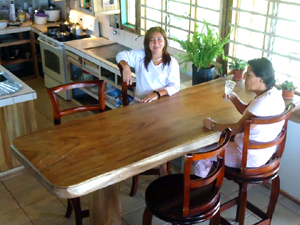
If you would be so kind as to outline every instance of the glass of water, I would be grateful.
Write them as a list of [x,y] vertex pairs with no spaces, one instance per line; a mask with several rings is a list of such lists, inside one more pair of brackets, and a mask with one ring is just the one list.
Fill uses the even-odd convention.
[[236,84],[237,83],[231,80],[226,80],[225,83],[225,95],[230,95],[232,92]]

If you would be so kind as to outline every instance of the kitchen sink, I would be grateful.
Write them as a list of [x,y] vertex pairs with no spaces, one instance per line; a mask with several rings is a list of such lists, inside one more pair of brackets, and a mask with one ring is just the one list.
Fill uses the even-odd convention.
[[113,43],[113,44],[99,46],[85,49],[85,50],[89,51],[88,52],[100,57],[109,61],[116,64],[116,62],[115,58],[118,53],[125,50],[127,51],[132,50],[132,49],[125,46],[117,43]]
[[5,72],[4,71],[0,71],[0,96],[2,96],[15,93],[19,91],[24,87],[16,81],[10,76]]

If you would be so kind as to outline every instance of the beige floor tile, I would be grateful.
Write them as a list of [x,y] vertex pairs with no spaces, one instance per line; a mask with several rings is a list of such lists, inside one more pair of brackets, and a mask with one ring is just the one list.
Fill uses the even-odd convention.
[[250,190],[248,190],[247,198],[249,202],[250,202],[256,206],[261,209],[266,207],[267,205],[268,207],[269,200],[269,196],[267,196],[264,194],[260,192],[256,189],[252,187]]
[[[138,194],[144,198],[145,198],[145,193],[146,189],[150,183],[159,177],[158,175],[142,175],[140,176],[139,177],[138,186],[137,190],[137,194]],[[124,181],[129,187],[128,193],[129,195],[130,191],[132,183],[132,179],[131,178]]]
[[[271,193],[270,187],[268,186],[263,185],[265,184],[259,184],[261,185],[257,185],[253,186],[253,188],[258,190],[263,193],[267,196],[269,197]],[[281,194],[279,194],[278,199],[279,200],[283,198],[284,196]]]
[[18,209],[11,211],[7,213],[0,215],[0,224],[5,225],[32,225],[29,218],[26,215],[22,209]]
[[0,207],[0,215],[11,211],[20,208],[17,202],[13,197],[10,192],[6,191],[8,192],[1,192],[0,195],[1,202]]
[[126,183],[124,181],[120,183],[120,191],[128,190],[128,194],[130,192],[131,186]]
[[277,204],[275,210],[271,223],[273,225],[299,225],[300,223],[300,216],[294,213],[288,209],[284,207],[280,204]]
[[[300,216],[300,205],[298,204],[286,197],[281,198],[283,199],[278,200],[277,204],[281,204],[284,207],[295,213]],[[300,220],[299,223],[300,225]]]
[[61,202],[56,198],[50,197],[51,198],[46,198],[42,200],[23,207],[24,210],[27,215],[33,223],[35,225],[41,225],[47,223],[52,220],[56,218],[63,217],[65,213],[65,208]]
[[[252,225],[258,222],[259,221],[261,220],[257,217],[253,215],[250,215],[245,218],[244,225]],[[236,222],[232,224],[237,225],[240,223]]]
[[35,111],[36,113],[37,129],[40,130],[52,127],[54,126],[53,120],[54,119],[50,120],[47,118],[42,114],[38,111],[37,110]]
[[0,193],[3,192],[7,192],[7,190],[3,183],[1,181],[0,184]]
[[15,189],[11,191],[12,194],[21,207],[50,197],[52,198],[56,198],[56,197],[49,193],[39,182],[36,181],[29,184]]
[[139,195],[138,194],[133,197],[131,197],[127,191],[122,191],[121,193],[120,191],[121,209],[121,214],[122,216],[129,213],[134,211],[144,206],[145,206],[145,200]]
[[10,190],[10,191],[20,187],[23,187],[31,183],[36,182],[35,176],[34,178],[29,172],[25,172],[25,173],[19,175],[8,179],[3,181],[3,184],[8,188],[6,189]]
[[220,192],[221,190],[221,193],[225,196],[231,195],[232,193],[237,192],[239,188],[237,184],[232,181],[228,180],[224,178],[223,181],[223,182]]
[[[141,225],[142,223],[143,214],[145,209],[145,207],[143,207],[136,210],[135,211],[122,216],[122,218],[127,224],[132,225]],[[152,221],[152,225],[163,225],[170,224],[166,222],[159,219],[155,217],[154,217]]]

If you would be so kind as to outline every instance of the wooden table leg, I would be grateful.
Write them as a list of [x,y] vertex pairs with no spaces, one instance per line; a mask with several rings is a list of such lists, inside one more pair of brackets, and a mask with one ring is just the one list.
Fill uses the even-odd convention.
[[121,210],[120,203],[120,187],[119,183],[118,183],[96,191],[95,192],[91,194],[90,203],[90,224],[93,225],[120,225],[122,224],[121,215],[120,208]]

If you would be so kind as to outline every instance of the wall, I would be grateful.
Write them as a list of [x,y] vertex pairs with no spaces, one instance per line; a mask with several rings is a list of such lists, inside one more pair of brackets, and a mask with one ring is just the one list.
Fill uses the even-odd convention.
[[300,136],[300,124],[289,120],[288,127],[286,145],[284,153],[281,162],[280,176],[281,182],[281,189],[287,193],[300,202],[300,165],[299,161],[300,157],[300,148],[299,144]]

